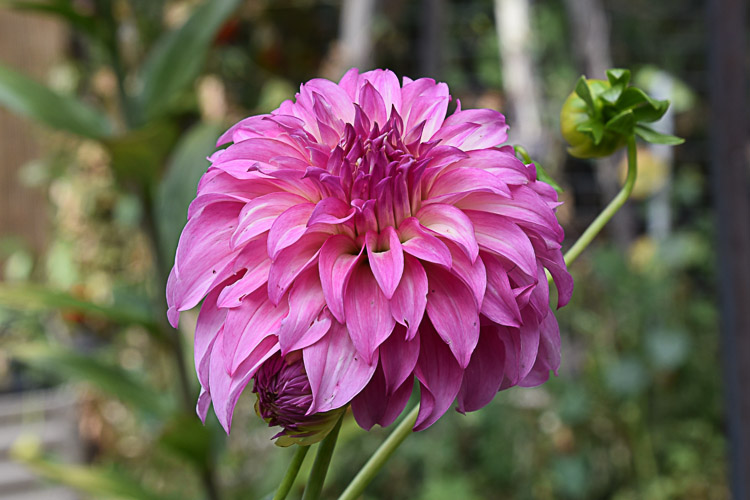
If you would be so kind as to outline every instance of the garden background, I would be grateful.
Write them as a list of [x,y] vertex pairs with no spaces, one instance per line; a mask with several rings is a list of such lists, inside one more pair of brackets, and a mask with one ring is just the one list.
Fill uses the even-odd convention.
[[[747,144],[746,123],[736,121],[737,93],[746,96],[747,45],[741,34],[748,18],[741,2],[684,0],[414,0],[244,0],[0,0],[0,371],[0,499],[263,499],[278,483],[292,452],[274,447],[270,429],[255,415],[250,391],[240,400],[232,434],[227,438],[212,415],[204,428],[194,413],[197,385],[192,367],[190,319],[176,332],[166,324],[164,286],[188,207],[219,133],[244,116],[271,111],[308,79],[320,76],[336,80],[350,67],[386,67],[401,75],[445,81],[464,108],[487,107],[507,113],[512,143],[522,143],[564,189],[559,214],[568,247],[619,188],[624,169],[622,155],[595,162],[570,158],[559,134],[559,108],[580,74],[602,78],[607,67],[630,67],[637,85],[674,105],[657,127],[687,139],[681,147],[642,146],[635,197],[572,269],[577,284],[571,304],[559,312],[564,360],[559,376],[539,388],[505,390],[484,410],[464,416],[451,412],[430,429],[410,437],[367,491],[365,499],[729,499],[732,467],[742,472],[743,447],[732,447],[743,412],[739,375],[726,368],[744,347],[725,332],[727,352],[722,358],[720,323],[743,333],[743,296],[725,288],[750,272],[731,263],[747,259],[747,159],[725,154]],[[347,420],[326,488],[340,492],[388,431],[365,432]],[[722,188],[733,171],[741,200]],[[734,498],[746,498],[736,472]],[[724,104],[721,120],[708,119]],[[723,286],[725,320],[719,321]]]

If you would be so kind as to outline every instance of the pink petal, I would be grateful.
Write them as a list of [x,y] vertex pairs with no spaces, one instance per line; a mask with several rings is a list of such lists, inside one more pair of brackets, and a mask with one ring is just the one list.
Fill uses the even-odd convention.
[[388,119],[388,109],[386,109],[383,97],[371,83],[366,81],[360,90],[358,103],[371,122],[376,123],[381,126],[385,125]]
[[[400,114],[402,107],[402,98],[401,87],[397,76],[392,71],[379,69],[377,69],[364,73],[360,76],[360,80],[364,80],[370,82],[383,99],[383,105],[387,113],[390,113],[393,106]],[[385,124],[379,122],[381,126]]]
[[305,203],[290,207],[275,219],[269,231],[268,238],[268,254],[271,260],[275,260],[280,251],[291,246],[299,240],[307,230],[307,223],[315,207],[313,203]]
[[469,411],[476,411],[489,403],[497,393],[503,380],[505,351],[504,343],[500,339],[495,325],[482,327],[477,347],[473,354],[469,364],[464,372],[462,384],[458,397],[458,410],[462,413]]
[[422,226],[458,244],[470,259],[472,262],[478,257],[478,245],[474,233],[474,227],[471,221],[463,211],[451,205],[441,204],[431,204],[423,206],[417,213],[416,216]]
[[474,168],[456,168],[445,173],[441,173],[432,184],[428,191],[428,198],[435,198],[456,193],[460,193],[466,195],[476,192],[487,192],[510,198],[511,192],[506,183],[499,177],[485,170]]
[[531,276],[536,276],[536,261],[534,249],[526,233],[515,224],[504,217],[489,213],[471,210],[466,210],[466,215],[471,219],[478,244],[483,249],[501,256],[515,264],[524,272]]
[[334,322],[328,332],[319,341],[303,350],[303,358],[313,394],[313,401],[307,413],[311,414],[327,411],[341,407],[350,402],[367,384],[374,374],[377,364],[377,350],[371,363],[366,363],[364,359],[355,348],[344,325]]
[[296,244],[281,251],[272,264],[269,272],[268,283],[268,298],[277,305],[281,299],[298,275],[316,263],[321,247],[330,236],[326,233],[313,232],[303,235]]
[[362,251],[350,237],[343,235],[337,235],[329,238],[323,245],[320,251],[319,264],[319,275],[326,302],[334,318],[341,323],[345,323],[344,304],[344,293],[355,264],[359,261]]
[[227,310],[217,307],[217,300],[224,286],[231,283],[235,278],[231,278],[217,286],[208,294],[201,307],[197,320],[194,337],[194,360],[196,372],[203,388],[208,387],[208,376],[210,355],[215,340],[226,319],[227,314]]
[[244,206],[240,212],[238,225],[232,236],[231,243],[233,247],[239,246],[270,229],[276,219],[284,212],[290,208],[299,205],[309,203],[306,199],[294,194],[285,192],[276,192],[256,198]]
[[[507,140],[507,132],[508,126],[503,115],[497,111],[486,109],[474,109],[470,110],[457,111],[446,119],[442,127],[430,140],[440,139],[442,144],[459,147],[465,151],[489,148],[499,145]],[[470,124],[478,126],[467,136],[447,133],[443,130],[450,130],[462,124]]]
[[369,267],[365,264],[361,264],[354,269],[346,289],[344,299],[346,323],[353,344],[368,364],[377,358],[377,348],[390,335],[393,330],[395,323],[390,310],[389,302],[381,290]]
[[519,382],[518,386],[528,387],[532,387],[540,385],[549,379],[549,372],[553,371],[556,375],[561,361],[561,347],[559,327],[556,319],[553,313],[549,312],[540,325],[541,334],[539,348],[535,364],[527,376]]
[[271,262],[266,253],[266,238],[264,234],[247,243],[235,261],[234,270],[239,272],[244,268],[245,272],[239,280],[225,287],[221,292],[218,298],[218,306],[224,308],[231,308],[239,306],[243,298],[267,283]]
[[[216,340],[211,356],[209,379],[209,393],[218,419],[225,431],[229,433],[231,427],[233,412],[240,395],[261,364],[278,350],[278,344],[273,336],[265,338],[237,369],[231,377],[225,369],[223,346],[224,342],[220,335]],[[201,406],[206,405],[205,400]]]
[[400,281],[404,268],[404,257],[401,245],[398,235],[393,227],[387,227],[379,234],[370,231],[366,235],[366,242],[368,258],[371,270],[386,298],[390,299],[393,295]]
[[224,328],[224,343],[223,350],[228,373],[232,375],[266,337],[278,332],[282,320],[289,312],[288,303],[285,301],[276,306],[269,300],[264,290],[260,289],[242,300],[240,307],[228,310]]
[[496,323],[508,326],[519,327],[521,320],[521,314],[509,281],[507,272],[498,257],[485,252],[481,252],[480,256],[484,262],[487,273],[487,286],[482,304],[481,313]]
[[386,388],[382,369],[379,365],[368,385],[352,400],[352,411],[359,426],[366,430],[370,429],[376,424],[386,427],[395,421],[405,408],[412,393],[413,385],[413,376],[405,381],[391,394]]
[[506,361],[505,366],[505,376],[512,386],[518,384],[531,370],[535,363],[539,347],[540,336],[539,325],[535,318],[524,311],[523,316],[523,323],[521,328],[513,328],[498,326],[499,335],[505,346]]
[[449,346],[459,364],[462,368],[467,366],[478,341],[480,327],[477,306],[475,299],[470,289],[458,278],[449,271],[435,265],[427,264],[425,268],[428,278],[429,292],[426,310],[432,324],[440,336]]
[[407,327],[406,339],[413,339],[417,333],[422,320],[427,302],[428,283],[426,274],[420,262],[410,255],[405,255],[404,272],[400,282],[390,302],[392,316],[398,323]]
[[384,371],[386,389],[390,394],[397,389],[411,374],[417,362],[420,350],[420,346],[419,335],[409,340],[404,339],[404,329],[397,326],[394,331],[379,348],[380,356],[380,363]]
[[430,426],[444,414],[454,401],[460,389],[463,376],[463,370],[458,364],[448,347],[426,321],[420,330],[420,355],[416,366],[415,373],[420,382],[421,390],[421,398],[420,407],[414,430],[419,431],[425,429]]
[[209,290],[232,274],[232,261],[239,252],[230,250],[228,242],[234,227],[241,204],[224,202],[210,205],[188,222],[182,233],[177,251],[175,265],[170,275],[167,287],[167,299],[171,312],[171,320],[175,327],[179,315],[175,312],[190,309],[199,303]]
[[451,273],[457,277],[472,291],[476,304],[477,310],[481,309],[486,289],[487,281],[487,272],[480,256],[472,263],[456,244],[447,240],[446,244],[451,252],[452,262]]
[[341,224],[351,219],[355,213],[355,209],[340,199],[335,197],[327,197],[317,203],[307,223],[308,227],[314,224]]
[[418,219],[411,217],[404,220],[397,230],[402,244],[403,251],[422,260],[439,264],[449,268],[451,265],[451,255],[449,250],[445,244],[438,238],[431,234],[422,227]]
[[330,319],[323,317],[320,321],[321,325],[317,325],[319,316],[325,304],[325,300],[316,268],[310,268],[299,276],[295,281],[290,293],[288,302],[289,314],[283,319],[278,334],[282,357],[294,350],[301,349],[316,342],[327,330],[330,325]]

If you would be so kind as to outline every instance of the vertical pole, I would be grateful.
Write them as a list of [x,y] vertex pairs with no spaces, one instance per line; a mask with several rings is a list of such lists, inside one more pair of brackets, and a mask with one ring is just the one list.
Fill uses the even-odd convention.
[[746,9],[744,0],[709,0],[707,21],[710,31],[709,67],[710,91],[710,135],[712,174],[718,233],[718,255],[723,347],[723,358],[733,498],[743,500],[750,498],[750,390],[747,385],[750,380],[750,249],[750,184],[748,177],[748,143],[747,98],[748,88],[746,46]]

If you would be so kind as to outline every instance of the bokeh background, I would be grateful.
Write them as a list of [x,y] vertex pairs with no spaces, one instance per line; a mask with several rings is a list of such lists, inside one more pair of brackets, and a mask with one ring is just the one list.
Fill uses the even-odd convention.
[[[558,377],[538,389],[508,389],[480,412],[463,416],[452,411],[429,430],[410,437],[364,495],[364,499],[617,499],[730,499],[727,390],[722,375],[714,200],[709,155],[709,27],[706,3],[698,0],[322,0],[1,0],[0,5],[0,399],[0,499],[261,499],[275,489],[293,452],[274,447],[270,431],[254,413],[252,393],[241,398],[232,434],[226,437],[212,415],[204,428],[193,413],[197,385],[192,366],[190,316],[177,332],[166,326],[163,288],[188,206],[218,134],[244,116],[271,111],[308,79],[320,76],[336,80],[350,67],[386,67],[413,78],[427,76],[446,82],[465,108],[488,107],[507,113],[512,143],[523,143],[564,189],[559,214],[569,246],[619,188],[624,172],[622,155],[594,163],[567,157],[559,132],[559,108],[580,74],[603,78],[606,67],[630,67],[635,82],[656,97],[672,99],[671,112],[656,126],[687,139],[677,148],[643,146],[635,197],[572,269],[577,284],[572,303],[559,312],[563,345],[563,366]],[[387,428],[365,433],[348,420],[334,456],[326,493],[335,498],[387,433]]]

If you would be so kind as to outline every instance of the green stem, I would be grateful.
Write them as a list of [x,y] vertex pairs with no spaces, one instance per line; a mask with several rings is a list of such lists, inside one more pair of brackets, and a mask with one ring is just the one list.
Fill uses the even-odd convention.
[[353,500],[359,497],[375,476],[398,447],[411,433],[419,412],[418,404],[401,422],[375,452],[341,495],[338,500]]
[[316,456],[303,496],[303,500],[318,500],[320,496],[328,469],[345,413],[343,413],[333,428],[320,444]]
[[633,134],[628,140],[627,144],[628,150],[628,171],[626,181],[623,187],[608,205],[597,217],[568,251],[565,255],[565,261],[566,265],[570,265],[594,239],[606,224],[624,204],[630,196],[634,187],[637,175],[637,152],[635,140],[635,136]]
[[297,449],[295,453],[284,477],[276,493],[273,498],[273,500],[284,500],[293,486],[300,469],[309,450],[309,446],[297,446]]

